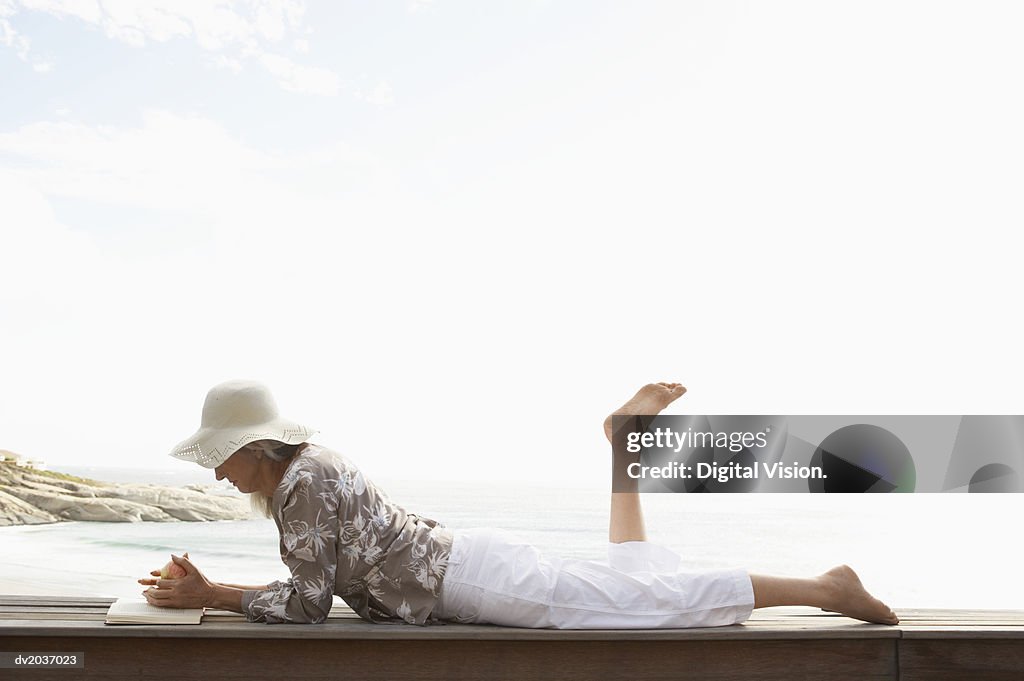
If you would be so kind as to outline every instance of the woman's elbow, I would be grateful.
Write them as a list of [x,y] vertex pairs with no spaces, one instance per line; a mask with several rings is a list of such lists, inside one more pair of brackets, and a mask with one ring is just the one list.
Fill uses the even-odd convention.
[[[312,624],[319,624],[323,623],[327,620],[333,601],[329,601],[325,604],[306,601],[301,604],[301,622]],[[295,621],[300,621],[297,617]]]

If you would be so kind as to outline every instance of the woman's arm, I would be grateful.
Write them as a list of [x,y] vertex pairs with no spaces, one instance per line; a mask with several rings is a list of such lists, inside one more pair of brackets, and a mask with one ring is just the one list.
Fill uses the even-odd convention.
[[240,613],[244,613],[241,605],[243,592],[250,587],[237,587],[220,584],[214,584],[212,589],[210,601],[206,607],[210,607]]
[[[350,566],[338,566],[339,514],[352,515],[347,507],[339,510],[338,487],[342,480],[326,478],[328,473],[339,474],[335,470],[325,471],[323,466],[315,466],[313,470],[292,468],[295,479],[282,502],[278,522],[281,532],[282,559],[291,573],[291,579],[272,583],[264,590],[244,592],[241,602],[249,620],[269,623],[319,623],[326,620],[331,610],[336,582],[346,583]],[[355,495],[349,495],[346,505],[351,504]]]
[[[269,589],[271,587],[267,584],[261,585],[242,585],[225,583],[211,582],[215,586],[221,586],[235,589],[260,591]],[[148,586],[155,586],[158,579],[139,579],[137,583]],[[157,578],[161,578],[161,570],[153,570],[150,574]],[[182,556],[187,559],[190,557],[187,551]],[[168,565],[173,564],[173,562]]]
[[236,589],[245,590],[261,591],[269,589],[270,585],[243,585],[224,583],[215,583],[215,586],[219,586]]

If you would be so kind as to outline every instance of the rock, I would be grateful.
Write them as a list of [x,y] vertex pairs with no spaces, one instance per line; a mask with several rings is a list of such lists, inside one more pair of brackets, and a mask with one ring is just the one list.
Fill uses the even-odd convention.
[[178,520],[233,520],[249,517],[250,511],[248,504],[242,497],[232,496],[213,496],[183,488],[160,487],[153,485],[141,485],[128,487],[117,487],[111,490],[110,496],[146,505],[158,507]]
[[34,476],[24,476],[21,480],[21,487],[46,494],[61,495],[70,493],[75,496],[82,497],[93,497],[97,496],[97,489],[89,486],[75,484],[73,489],[61,484],[52,484],[47,480],[42,480]]
[[0,488],[0,526],[44,524],[58,522],[60,518],[8,494]]
[[79,497],[24,488],[8,488],[9,494],[46,512],[68,520],[80,520],[110,522],[136,522],[144,520],[167,521],[176,519],[157,507],[113,498]]
[[0,525],[36,524],[67,520],[113,522],[238,520],[252,517],[252,512],[245,498],[237,495],[207,494],[197,489],[141,485],[114,484],[77,478],[57,473],[24,469],[10,464],[0,463]]

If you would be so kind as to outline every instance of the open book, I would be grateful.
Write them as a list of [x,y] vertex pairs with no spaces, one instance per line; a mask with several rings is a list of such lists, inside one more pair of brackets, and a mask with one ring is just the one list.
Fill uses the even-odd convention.
[[107,613],[105,624],[200,624],[203,616],[203,608],[187,609],[182,609],[152,606],[143,599],[118,599],[110,607]]
[[[203,619],[222,622],[234,619],[245,620],[246,616],[241,613],[211,608],[180,609],[152,606],[144,599],[118,599],[109,608],[106,617],[105,624],[200,624]],[[334,602],[328,616],[328,618],[360,619],[345,602]]]

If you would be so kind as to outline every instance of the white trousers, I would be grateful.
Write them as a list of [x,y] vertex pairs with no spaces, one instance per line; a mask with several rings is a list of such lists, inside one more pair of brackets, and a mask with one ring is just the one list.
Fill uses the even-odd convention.
[[665,547],[645,541],[609,543],[608,562],[544,556],[538,549],[506,531],[492,528],[454,529],[454,543],[433,615],[439,619],[463,623],[487,623],[512,627],[572,629],[677,628],[721,626],[744,622],[753,611],[754,595],[748,572],[740,569],[705,572],[680,572],[680,557]]

